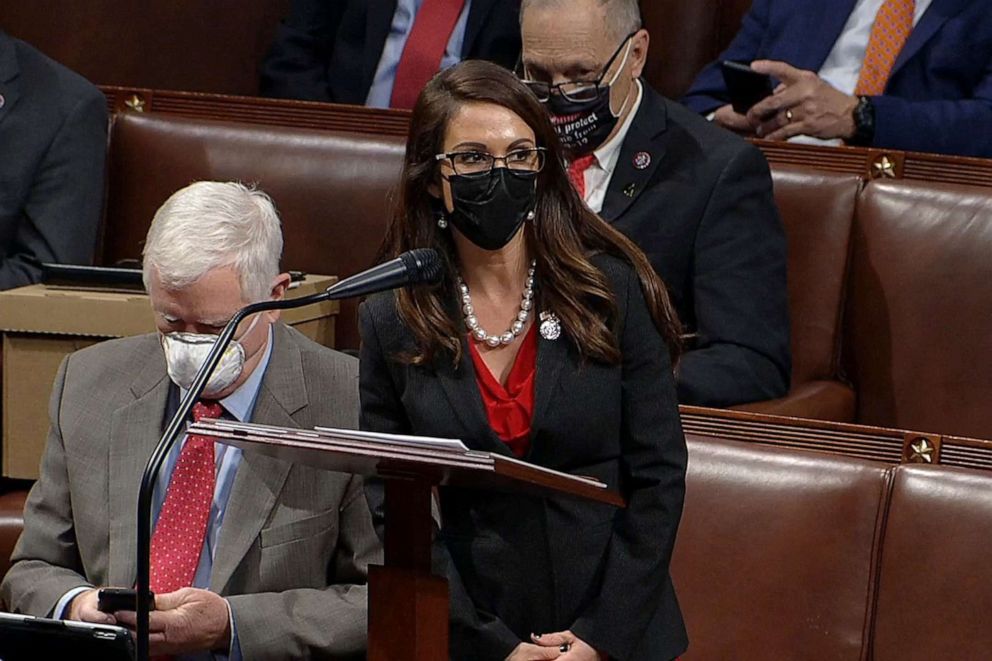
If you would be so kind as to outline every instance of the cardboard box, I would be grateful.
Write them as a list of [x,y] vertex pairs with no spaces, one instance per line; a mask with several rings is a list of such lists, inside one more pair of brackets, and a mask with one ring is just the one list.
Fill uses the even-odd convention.
[[[0,458],[3,477],[35,480],[48,431],[48,404],[52,385],[62,360],[69,353],[104,340],[152,332],[156,330],[149,299],[144,293],[52,288],[41,285],[32,285],[0,293],[0,333],[2,337],[2,419],[3,443]],[[283,312],[281,319],[315,341],[330,347],[334,346],[334,323],[339,307],[335,300]],[[309,275],[302,283],[287,292],[290,299],[321,292],[337,280],[331,276]]]

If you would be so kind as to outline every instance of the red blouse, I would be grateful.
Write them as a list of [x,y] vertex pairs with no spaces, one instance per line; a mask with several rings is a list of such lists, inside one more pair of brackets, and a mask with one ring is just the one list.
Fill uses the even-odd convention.
[[478,386],[491,428],[502,441],[507,444],[514,455],[519,458],[524,457],[529,449],[529,440],[534,404],[534,384],[536,372],[537,346],[536,324],[532,324],[525,336],[510,372],[505,386],[490,372],[473,340],[469,340],[469,351],[474,365]]

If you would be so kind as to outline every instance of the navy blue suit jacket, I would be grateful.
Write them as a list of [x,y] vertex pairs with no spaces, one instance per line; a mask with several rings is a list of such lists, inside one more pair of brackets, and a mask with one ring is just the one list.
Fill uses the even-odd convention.
[[[263,96],[363,105],[368,95],[397,7],[397,0],[293,0],[288,17],[279,27],[261,71],[260,89]],[[519,0],[473,0],[468,16],[462,54],[462,59],[485,59],[513,69],[520,53]]]
[[[873,147],[992,157],[992,8],[988,0],[934,0],[912,32],[897,61],[883,96],[872,97],[876,110],[876,130]],[[841,33],[857,0],[756,0],[744,18],[742,28],[727,50],[698,76],[683,102],[699,113],[708,113],[729,102],[718,62],[725,59],[747,61],[758,59],[780,60],[804,70],[819,71]]]
[[[679,403],[719,407],[780,397],[789,391],[791,365],[786,270],[787,247],[781,220],[776,208],[768,165],[759,149],[662,96],[645,84],[643,100],[623,143],[600,215],[641,248],[665,283],[686,331],[691,334],[678,366],[677,383]],[[638,168],[635,162],[647,155],[647,167]]]
[[107,108],[105,96],[85,79],[47,57],[27,44],[0,31],[0,289],[8,289],[33,283],[40,279],[42,263],[92,264],[102,215],[104,190],[104,165],[107,146]]

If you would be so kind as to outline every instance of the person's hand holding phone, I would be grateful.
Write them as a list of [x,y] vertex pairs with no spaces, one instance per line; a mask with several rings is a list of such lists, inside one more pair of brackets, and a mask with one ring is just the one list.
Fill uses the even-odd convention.
[[753,62],[751,66],[756,72],[773,77],[781,81],[772,95],[755,104],[748,112],[748,119],[753,126],[758,137],[770,140],[787,140],[798,135],[805,135],[821,139],[848,139],[854,136],[856,129],[854,117],[854,111],[858,104],[858,97],[841,92],[819,77],[815,72],[798,69],[784,62],[763,60]]
[[751,124],[746,116],[738,113],[734,110],[731,103],[721,107],[715,111],[712,120],[717,125],[741,135],[750,137],[754,135],[754,126]]
[[[193,588],[182,588],[174,592],[154,595],[155,610],[149,616],[149,641],[152,656],[185,654],[200,651],[216,651],[227,652],[231,641],[231,612],[228,602],[221,596],[208,590]],[[118,623],[132,629],[136,628],[136,612],[129,610],[116,612]]]
[[100,624],[114,625],[118,623],[112,613],[106,613],[99,610],[98,603],[100,589],[90,589],[75,596],[70,603],[65,618],[71,620]]

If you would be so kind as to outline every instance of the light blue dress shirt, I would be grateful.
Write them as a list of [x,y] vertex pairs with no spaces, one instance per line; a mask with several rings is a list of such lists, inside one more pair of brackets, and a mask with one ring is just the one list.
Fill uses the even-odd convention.
[[[194,588],[209,589],[213,562],[225,512],[242,456],[242,449],[216,442],[215,449],[216,474],[214,495],[209,517],[206,537],[193,582]],[[224,410],[224,417],[232,417],[241,422],[250,422],[263,378],[271,357],[272,337],[270,325],[264,353],[259,364],[246,381],[234,392],[219,402]],[[153,530],[164,502],[169,482],[187,436],[172,448],[159,475],[152,500]],[[185,661],[205,661],[211,659],[238,661],[242,658],[232,611],[230,656],[208,652],[176,656]],[[180,401],[186,394],[186,389],[180,389]]]
[[[389,34],[384,46],[366,102],[367,107],[389,108],[398,65],[407,40],[413,28],[415,16],[425,0],[398,0]],[[468,15],[473,0],[466,0],[465,4],[447,44],[441,63],[442,70],[459,63],[461,60]]]

